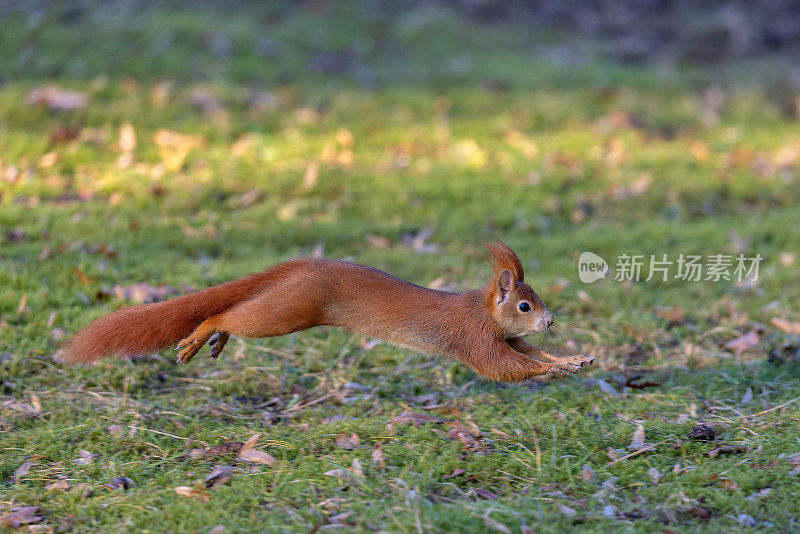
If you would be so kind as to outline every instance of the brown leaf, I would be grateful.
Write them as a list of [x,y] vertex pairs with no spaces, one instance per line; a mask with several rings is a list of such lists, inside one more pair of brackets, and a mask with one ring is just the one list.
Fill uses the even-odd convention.
[[666,321],[667,321],[669,327],[681,325],[685,323],[683,308],[679,305],[668,308],[657,308],[655,311],[656,316]]
[[737,445],[726,445],[721,445],[708,452],[707,455],[710,458],[715,458],[722,454],[739,454],[748,452],[750,449],[750,447]]
[[720,483],[721,487],[732,492],[740,487],[737,482],[731,479],[727,478],[721,478]]
[[359,447],[361,441],[359,436],[355,433],[348,436],[346,433],[340,433],[335,440],[337,447],[342,448],[347,450],[351,450],[355,449]]
[[632,439],[629,449],[634,450],[638,450],[644,448],[646,444],[645,443],[646,436],[644,427],[640,424],[638,424],[634,433]]
[[511,534],[511,530],[504,524],[494,519],[489,516],[483,516],[484,525],[489,529],[498,532],[502,534]]
[[15,470],[13,475],[15,482],[19,482],[20,479],[28,474],[33,465],[36,465],[31,461],[27,461],[22,464]]
[[693,516],[705,521],[711,518],[711,513],[707,508],[700,506],[693,506],[687,511]]
[[383,442],[378,442],[373,449],[372,454],[372,461],[373,465],[378,465],[382,470],[385,466],[385,455],[383,449]]
[[726,343],[725,348],[732,350],[738,354],[740,354],[758,345],[760,341],[760,338],[758,330],[754,329],[745,334]]
[[88,465],[90,464],[101,456],[100,454],[94,454],[88,451],[84,450],[79,450],[79,457],[72,462],[79,465]]
[[227,483],[230,479],[233,473],[233,467],[226,465],[216,467],[209,475],[204,478],[204,483],[207,488],[211,488],[217,485],[221,485]]
[[26,98],[27,103],[34,106],[45,107],[55,111],[71,111],[88,107],[89,103],[89,96],[85,93],[63,89],[56,85],[49,85],[32,89],[27,93]]
[[457,477],[462,475],[466,473],[466,470],[465,470],[461,468],[455,468],[452,472],[446,475],[442,476],[443,479],[449,479]]
[[65,491],[70,490],[71,486],[67,480],[59,480],[45,486],[45,489],[49,491]]
[[595,475],[594,471],[590,465],[584,464],[581,473],[581,478],[587,482],[591,482],[595,480]]
[[780,330],[788,334],[796,335],[800,335],[800,322],[795,322],[789,321],[785,319],[779,318],[774,318],[771,320],[771,324]]
[[107,486],[112,490],[117,489],[122,489],[125,491],[136,486],[135,482],[131,478],[123,476],[119,476],[114,478]]
[[42,521],[41,510],[40,506],[29,506],[25,507],[16,507],[12,509],[12,513],[0,517],[0,526],[4,526],[14,528],[19,528],[28,524],[33,524]]
[[498,499],[499,495],[489,490],[480,488],[475,489],[475,494],[480,498],[486,500],[491,500]]
[[203,502],[207,502],[210,500],[210,496],[206,488],[200,487],[179,486],[174,488],[174,490],[177,494],[182,496],[191,498],[195,498]]
[[278,462],[273,456],[265,452],[255,449],[249,449],[239,453],[238,459],[248,462],[271,466]]

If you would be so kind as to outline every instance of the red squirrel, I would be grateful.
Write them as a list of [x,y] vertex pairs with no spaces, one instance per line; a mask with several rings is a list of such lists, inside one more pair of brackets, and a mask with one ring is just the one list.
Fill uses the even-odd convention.
[[136,356],[159,350],[178,342],[177,362],[187,364],[208,341],[211,346],[211,357],[219,357],[230,335],[245,337],[275,337],[321,325],[339,327],[384,340],[404,348],[458,359],[488,379],[503,381],[518,381],[541,375],[564,376],[594,362],[594,358],[581,355],[562,357],[555,356],[524,340],[523,336],[545,331],[554,323],[554,317],[531,287],[524,283],[524,272],[518,256],[503,241],[485,244],[490,254],[493,276],[485,287],[458,293],[435,290],[413,284],[371,267],[344,261],[304,258],[290,260],[259,273],[167,301],[124,308],[97,319],[67,342],[62,360],[68,363],[88,363],[111,355]]

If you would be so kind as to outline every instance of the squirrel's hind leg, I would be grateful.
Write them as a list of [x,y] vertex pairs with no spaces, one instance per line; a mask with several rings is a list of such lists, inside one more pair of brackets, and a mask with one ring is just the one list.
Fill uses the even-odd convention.
[[[199,351],[216,333],[216,325],[212,317],[204,321],[188,336],[179,342],[176,348],[179,352],[177,356],[177,362],[181,364],[187,364]],[[212,350],[212,356],[217,357],[227,341],[227,333],[223,339],[221,332],[216,341]],[[216,351],[216,356],[213,352]]]

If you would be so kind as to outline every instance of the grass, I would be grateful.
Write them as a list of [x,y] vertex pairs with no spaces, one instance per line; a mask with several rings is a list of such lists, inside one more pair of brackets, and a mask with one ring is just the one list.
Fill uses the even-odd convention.
[[[482,25],[439,7],[398,13],[343,2],[331,8],[269,7],[206,12],[150,7],[129,12],[97,7],[74,18],[56,10],[6,16],[0,34],[3,83],[0,97],[0,518],[17,506],[42,506],[45,530],[208,531],[221,524],[227,532],[330,530],[411,532],[535,530],[734,531],[747,528],[787,532],[797,529],[799,385],[796,356],[766,356],[798,341],[771,324],[774,318],[796,321],[800,143],[796,117],[787,115],[756,80],[708,88],[715,72],[621,66],[599,59],[571,68],[531,56],[558,35],[533,36],[517,25]],[[489,383],[456,364],[427,358],[333,329],[320,328],[273,340],[232,340],[219,362],[198,356],[187,368],[173,365],[170,351],[135,362],[110,360],[90,368],[66,368],[53,361],[60,339],[105,313],[130,303],[109,289],[141,282],[203,288],[314,250],[370,264],[412,281],[462,289],[483,284],[490,272],[480,242],[500,236],[519,252],[534,287],[559,316],[561,339],[598,357],[598,367],[564,380],[508,385]],[[621,254],[762,254],[758,283],[578,281],[577,256],[588,249],[613,262]],[[27,91],[51,83],[88,94],[89,108],[62,112],[26,104]],[[229,454],[189,459],[186,451],[245,440],[260,432],[257,448],[277,458],[274,466],[248,464]],[[404,424],[391,421],[408,410],[462,423],[481,439],[455,440],[452,423]],[[174,492],[177,486],[198,487],[216,464],[236,467],[230,480],[192,498]],[[716,429],[715,443],[690,440],[689,432],[700,421]],[[755,329],[761,334],[741,355],[723,345]],[[639,424],[652,448],[634,455],[629,447]],[[709,457],[708,452],[723,443],[746,446],[747,452]],[[430,254],[407,243],[421,232],[429,232]],[[197,137],[165,143],[159,129]],[[338,435],[359,435],[354,449],[337,446]],[[116,476],[134,480],[128,491],[108,486]],[[135,148],[120,142],[120,131],[133,129]],[[45,489],[63,479],[71,489]]]

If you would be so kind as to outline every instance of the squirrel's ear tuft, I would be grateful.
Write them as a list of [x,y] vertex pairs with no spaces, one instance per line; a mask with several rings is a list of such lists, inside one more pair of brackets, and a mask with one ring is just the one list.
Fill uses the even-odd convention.
[[497,290],[499,293],[498,303],[504,302],[508,299],[508,295],[512,290],[516,283],[514,276],[510,270],[504,269],[497,277]]
[[518,282],[524,282],[524,273],[521,262],[518,257],[510,247],[498,239],[494,242],[488,242],[484,243],[491,256],[490,264],[496,276],[499,276],[504,270],[508,270]]

